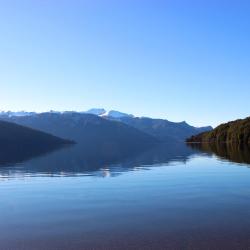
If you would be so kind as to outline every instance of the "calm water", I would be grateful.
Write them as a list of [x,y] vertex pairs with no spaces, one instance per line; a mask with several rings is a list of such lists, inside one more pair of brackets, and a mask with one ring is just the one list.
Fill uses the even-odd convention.
[[212,249],[241,250],[250,249],[250,166],[245,159],[250,153],[245,151],[242,157],[241,151],[233,152],[234,158],[230,157],[230,152],[219,153],[206,149],[201,150],[181,145],[165,145],[140,154],[118,159],[111,155],[107,156],[94,154],[86,155],[82,152],[80,146],[65,148],[47,155],[34,158],[22,163],[11,165],[6,162],[0,167],[0,249],[23,249],[27,250],[46,249],[112,249],[168,249],[193,250]]

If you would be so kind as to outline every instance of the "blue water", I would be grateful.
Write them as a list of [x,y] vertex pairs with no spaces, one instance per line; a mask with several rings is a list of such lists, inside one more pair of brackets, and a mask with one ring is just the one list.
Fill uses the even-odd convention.
[[74,149],[66,149],[13,165],[1,166],[0,171],[0,249],[40,249],[172,249],[214,249],[239,250],[250,249],[250,165],[231,162],[215,155],[193,150],[183,146],[179,147],[166,146],[162,152],[147,152],[140,156],[112,163],[91,167],[91,160],[87,165],[83,162],[83,168],[80,168],[82,159],[73,153]]

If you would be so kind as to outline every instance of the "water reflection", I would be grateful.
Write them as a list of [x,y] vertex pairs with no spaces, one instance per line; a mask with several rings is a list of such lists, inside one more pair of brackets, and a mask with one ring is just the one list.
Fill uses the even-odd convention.
[[228,160],[232,162],[239,163],[245,163],[250,164],[250,147],[249,145],[245,145],[225,144],[220,144],[212,143],[214,144],[204,143],[191,143],[193,144],[188,144],[191,148],[201,150],[199,151],[204,152],[210,154],[214,154],[220,158],[224,160]]
[[[161,144],[142,152],[126,152],[117,154],[113,152],[105,152],[97,148],[96,150],[90,149],[85,146],[79,144],[69,147],[65,147],[57,151],[37,157],[22,163],[16,164],[2,164],[0,170],[0,178],[15,177],[19,177],[23,176],[27,177],[34,176],[62,176],[85,175],[92,175],[104,177],[116,176],[125,171],[134,171],[154,165],[161,165],[176,162],[181,162],[185,164],[191,156],[198,152],[197,150],[186,146],[185,144]],[[15,158],[13,154],[12,160]]]
[[37,157],[45,155],[63,148],[73,146],[70,144],[67,145],[59,145],[54,147],[50,146],[46,148],[42,148],[36,149],[37,148],[31,149],[33,148],[25,149],[15,147],[11,149],[7,146],[0,145],[0,167],[5,166],[11,165],[24,162]]
[[[225,162],[216,157],[209,157],[215,153],[221,157],[240,162],[245,161],[249,152],[241,149],[229,149],[222,146],[213,148],[209,145],[188,147],[184,144],[168,144],[159,146],[143,152],[119,154],[119,156],[111,151],[107,154],[100,150],[89,150],[79,145],[57,151],[19,164],[0,167],[0,195],[1,199],[0,208],[0,235],[1,249],[25,250],[84,249],[136,250],[141,249],[178,249],[197,250],[220,249],[232,250],[239,249],[250,249],[250,198],[250,168],[240,167],[236,164]],[[56,175],[60,178],[49,178]],[[117,178],[107,178],[113,176]]]

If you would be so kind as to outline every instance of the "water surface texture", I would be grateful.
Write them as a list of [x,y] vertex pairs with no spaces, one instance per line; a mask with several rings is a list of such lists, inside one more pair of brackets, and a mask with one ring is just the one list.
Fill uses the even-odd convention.
[[[188,249],[192,250],[213,249],[239,250],[250,249],[250,169],[247,161],[235,162],[230,158],[212,151],[188,147],[182,143],[178,145],[165,145],[138,154],[121,157],[93,153],[87,155],[82,152],[80,145],[64,148],[58,151],[23,162],[15,164],[6,162],[0,167],[0,249],[23,249],[27,250],[46,249],[119,249]],[[239,149],[236,154],[241,154]],[[244,150],[244,155],[248,155]]]

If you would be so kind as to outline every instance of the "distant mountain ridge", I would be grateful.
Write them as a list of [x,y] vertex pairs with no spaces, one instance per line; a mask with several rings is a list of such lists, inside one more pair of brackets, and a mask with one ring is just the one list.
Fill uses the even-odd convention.
[[107,155],[111,153],[117,152],[116,154],[119,158],[119,154],[130,154],[134,151],[142,150],[149,147],[154,144],[158,143],[157,139],[137,129],[122,123],[109,120],[92,114],[73,112],[65,112],[61,113],[53,112],[48,112],[29,116],[12,116],[4,119],[27,127],[28,127],[46,132],[65,139],[73,140],[78,143],[80,143],[85,150],[95,152],[96,148],[101,151],[106,153]]
[[191,126],[185,122],[182,122],[178,123],[167,121],[169,120],[159,119],[146,118],[123,116],[125,117],[120,117],[116,118],[112,117],[108,117],[106,118],[118,121],[119,121],[136,128],[146,133],[151,135],[164,142],[182,142],[192,135],[213,129],[210,127],[211,126],[198,128]]
[[[68,137],[67,133],[59,133],[60,129],[64,123],[66,118],[69,128],[74,127],[77,120],[84,120],[87,115],[93,115],[102,119],[97,121],[104,123],[104,120],[126,124],[128,128],[132,128],[143,133],[155,138],[156,140],[166,142],[177,142],[184,141],[192,135],[211,130],[211,126],[198,128],[191,126],[185,122],[181,122],[177,123],[162,119],[156,119],[144,117],[135,117],[134,115],[112,110],[108,112],[102,108],[94,108],[87,111],[80,112],[70,111],[62,111],[64,112],[52,111],[43,113],[25,112],[4,112],[0,113],[0,119],[11,121],[20,124],[45,131],[64,138],[77,139],[83,137],[82,132],[84,135],[84,127],[78,126],[78,135],[71,136],[72,134]],[[57,129],[54,124],[53,117],[59,120]]]
[[10,111],[6,111],[5,113],[5,111],[1,111],[0,113],[0,117],[4,117],[5,119],[5,117],[20,116],[26,116],[38,114],[36,112],[32,112],[20,111],[14,112]]

